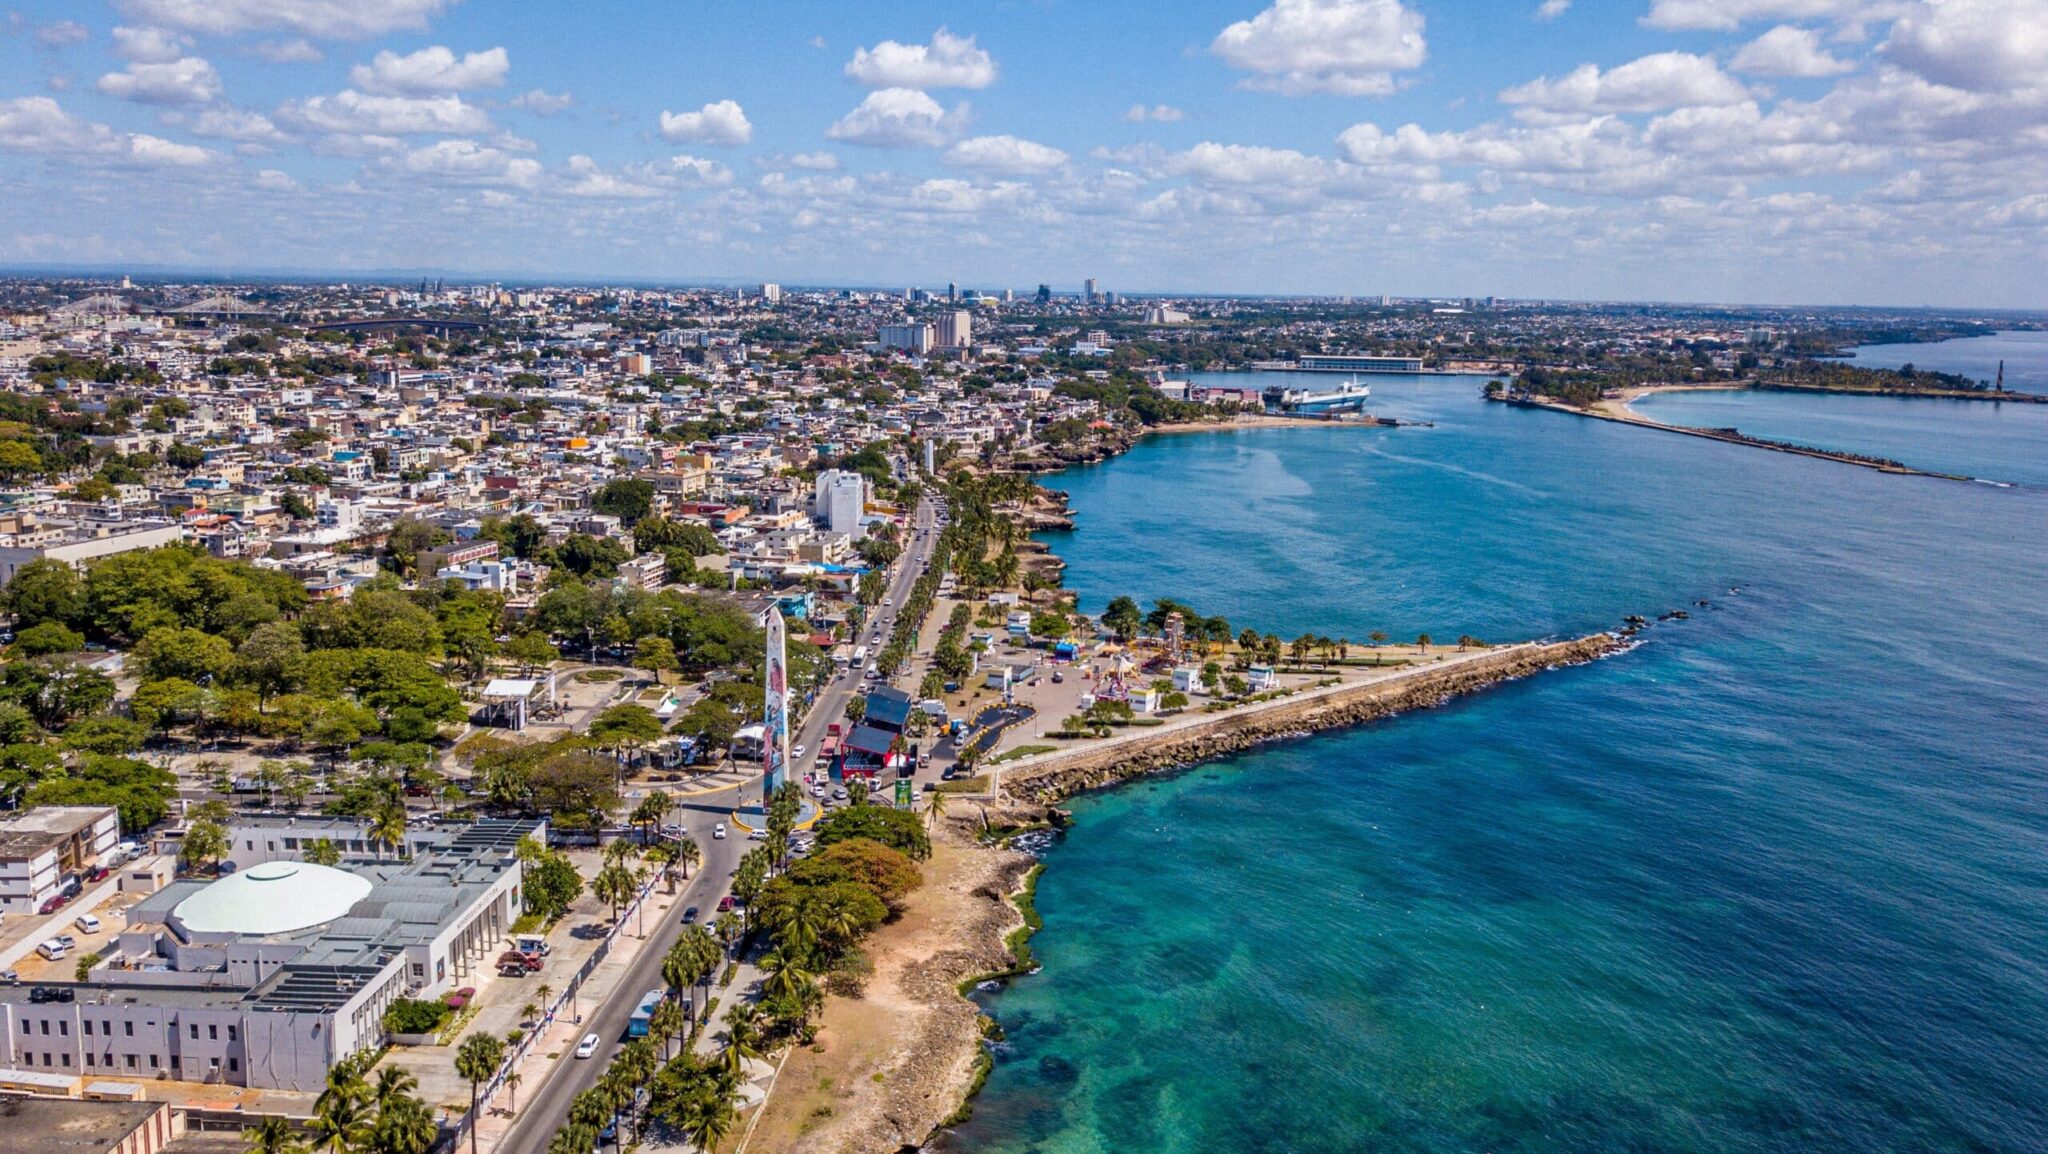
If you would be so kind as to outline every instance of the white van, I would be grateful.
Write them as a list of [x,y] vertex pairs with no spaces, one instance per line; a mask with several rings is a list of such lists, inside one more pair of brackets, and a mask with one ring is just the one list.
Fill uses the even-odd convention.
[[52,939],[39,944],[36,949],[38,954],[50,961],[60,960],[66,956],[68,949],[63,943]]
[[74,922],[77,928],[83,933],[90,935],[100,933],[102,929],[102,922],[94,915],[88,913],[79,915]]

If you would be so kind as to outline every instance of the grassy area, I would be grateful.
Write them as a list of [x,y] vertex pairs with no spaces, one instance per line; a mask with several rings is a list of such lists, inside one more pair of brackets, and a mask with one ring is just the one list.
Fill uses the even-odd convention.
[[1036,755],[1055,751],[1057,747],[1048,745],[1034,744],[1026,744],[1004,752],[990,759],[987,764],[995,765]]
[[988,775],[983,774],[967,778],[944,781],[937,784],[936,792],[951,794],[978,794],[987,792],[990,783]]
[[619,670],[603,669],[599,670],[587,670],[576,675],[575,680],[581,683],[595,684],[616,682],[623,679],[624,673]]

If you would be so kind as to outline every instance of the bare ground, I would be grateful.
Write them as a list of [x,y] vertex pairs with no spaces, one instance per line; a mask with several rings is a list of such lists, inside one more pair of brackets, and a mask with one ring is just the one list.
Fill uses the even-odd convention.
[[767,1154],[785,1151],[825,1154],[882,1154],[921,1144],[959,1107],[982,1044],[978,1011],[957,991],[961,981],[1011,964],[1003,939],[1023,921],[1011,898],[1033,861],[1025,854],[980,845],[950,820],[934,832],[934,855],[925,865],[926,883],[907,899],[902,917],[878,931],[865,946],[875,968],[861,999],[829,998],[815,1045],[793,1052],[781,1072],[747,1149]]

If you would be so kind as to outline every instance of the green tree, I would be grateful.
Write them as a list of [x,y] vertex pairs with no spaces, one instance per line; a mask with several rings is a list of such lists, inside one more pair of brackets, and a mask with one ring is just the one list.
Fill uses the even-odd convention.
[[[474,1119],[476,1114],[478,1086],[492,1077],[505,1059],[505,1045],[501,1039],[489,1033],[475,1032],[466,1037],[458,1048],[455,1058],[456,1071],[470,1086],[470,1116]],[[476,1151],[476,1127],[471,1125],[472,1154]]]
[[288,1119],[275,1115],[261,1117],[253,1126],[243,1129],[241,1136],[246,1148],[246,1154],[304,1154],[306,1147],[297,1130]]
[[15,652],[26,657],[37,657],[63,653],[79,652],[87,642],[83,635],[56,621],[44,621],[19,631],[14,646]]
[[655,489],[651,482],[639,479],[621,478],[609,482],[594,495],[591,506],[597,511],[619,517],[630,528],[650,514]]

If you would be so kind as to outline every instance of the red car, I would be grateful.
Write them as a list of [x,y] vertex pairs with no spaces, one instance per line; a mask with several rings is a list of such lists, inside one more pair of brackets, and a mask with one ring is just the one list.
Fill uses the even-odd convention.
[[735,907],[735,901],[733,897],[729,895],[720,899],[717,906],[718,911],[722,913],[731,912]]
[[45,915],[53,913],[62,908],[67,903],[68,899],[65,895],[56,895],[47,900],[40,908],[40,913]]

